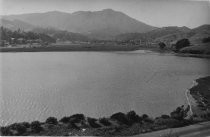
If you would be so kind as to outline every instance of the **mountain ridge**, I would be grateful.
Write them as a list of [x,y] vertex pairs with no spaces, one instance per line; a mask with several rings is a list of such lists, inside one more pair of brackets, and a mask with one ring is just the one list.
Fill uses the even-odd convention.
[[130,17],[127,15],[119,11],[117,11],[110,9],[103,9],[105,10],[97,11],[80,11],[72,13],[68,13],[57,11],[51,11],[43,13],[32,13],[28,14],[12,15],[3,16],[4,19],[10,20],[14,20],[14,19],[22,21],[30,24],[36,26],[42,27],[44,28],[49,27],[53,27],[58,29],[65,30],[72,32],[87,34],[91,34],[91,36],[98,36],[102,35],[104,37],[108,37],[119,34],[123,33],[136,32],[141,32],[139,33],[150,31],[157,28],[147,24]]

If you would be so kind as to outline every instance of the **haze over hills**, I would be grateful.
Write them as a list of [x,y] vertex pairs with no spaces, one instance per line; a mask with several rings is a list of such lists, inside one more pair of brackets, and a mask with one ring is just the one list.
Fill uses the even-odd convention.
[[115,11],[111,9],[105,9],[101,11],[96,11],[92,12],[88,11],[80,11],[72,13],[68,13],[56,11],[47,12],[43,13],[33,13],[29,14],[13,15],[3,16],[4,19],[12,21],[13,20],[19,20],[32,25],[34,26],[43,27],[41,28],[51,27],[62,30],[66,30],[72,32],[85,34],[93,37],[102,38],[106,39],[119,34],[124,33],[138,32],[139,33],[147,32],[152,30],[156,28],[154,27],[146,24],[142,22],[132,18],[121,12]]

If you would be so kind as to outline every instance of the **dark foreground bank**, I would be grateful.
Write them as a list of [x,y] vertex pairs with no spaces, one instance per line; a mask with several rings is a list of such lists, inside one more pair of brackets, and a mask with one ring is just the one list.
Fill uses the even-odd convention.
[[[136,114],[135,111],[131,111],[125,114],[121,112],[116,113],[108,117],[99,118],[95,118],[87,117],[82,114],[77,114],[70,116],[66,116],[57,121],[57,118],[51,117],[47,118],[45,122],[34,121],[30,123],[26,122],[16,123],[0,128],[1,135],[6,136],[28,136],[26,135],[35,136],[88,136],[128,136],[151,132],[170,128],[174,128],[181,127],[191,125],[203,121],[209,121],[210,119],[209,105],[210,101],[209,90],[209,83],[210,77],[206,77],[195,80],[199,83],[195,85],[190,89],[190,93],[197,102],[199,107],[204,108],[200,106],[201,101],[206,103],[205,109],[202,114],[198,119],[198,114],[194,108],[193,110],[193,114],[189,113],[194,106],[189,103],[187,107],[181,106],[177,108],[172,112],[168,115],[162,115],[158,117],[153,118],[145,114],[141,115]],[[204,101],[204,99],[208,101]]]
[[191,95],[193,99],[192,104],[192,110],[195,118],[196,117],[198,119],[204,119],[210,117],[210,76],[202,78],[200,78],[195,80],[194,82],[194,86],[189,90]]

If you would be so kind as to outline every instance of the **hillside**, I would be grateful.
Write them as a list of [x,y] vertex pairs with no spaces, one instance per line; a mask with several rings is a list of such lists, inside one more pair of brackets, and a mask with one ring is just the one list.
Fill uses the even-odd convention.
[[11,21],[12,20],[1,19],[0,21],[0,25],[6,28],[8,28],[14,31],[15,30],[21,29],[22,30],[28,31],[33,29],[34,27],[35,29],[35,26],[25,22],[15,19]]
[[3,16],[4,19],[11,20],[17,19],[30,24],[44,28],[48,27],[52,27],[57,29],[66,30],[72,32],[78,33],[87,34],[92,37],[95,37],[104,39],[110,38],[116,35],[123,33],[127,33],[136,32],[141,33],[150,31],[156,28],[152,26],[151,26],[132,18],[121,12],[115,11],[111,9],[104,9],[106,10],[90,12],[91,11],[80,11],[70,14],[72,13],[66,13],[57,11],[53,11],[44,13],[35,13],[27,14],[15,15]]
[[193,29],[190,29],[186,27],[166,27],[160,28],[144,33],[126,33],[118,35],[114,38],[117,40],[123,41],[132,40],[143,39],[150,40],[158,42],[160,41],[169,43],[172,42],[176,42],[176,41],[184,38],[188,38],[190,40],[191,44],[198,44],[202,43],[202,39],[205,38],[210,37],[210,25],[203,25]]

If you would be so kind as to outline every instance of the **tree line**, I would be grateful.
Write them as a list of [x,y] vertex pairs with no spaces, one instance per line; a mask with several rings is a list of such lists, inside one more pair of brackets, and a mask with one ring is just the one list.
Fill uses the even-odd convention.
[[26,31],[28,32],[19,29],[14,31],[11,30],[2,26],[0,28],[0,38],[1,42],[4,41],[9,43],[10,44],[16,44],[18,43],[18,39],[21,39],[22,43],[27,43],[28,41],[39,40],[43,42],[51,43],[55,43],[56,41],[56,39],[46,34],[42,33],[35,33],[31,31]]

